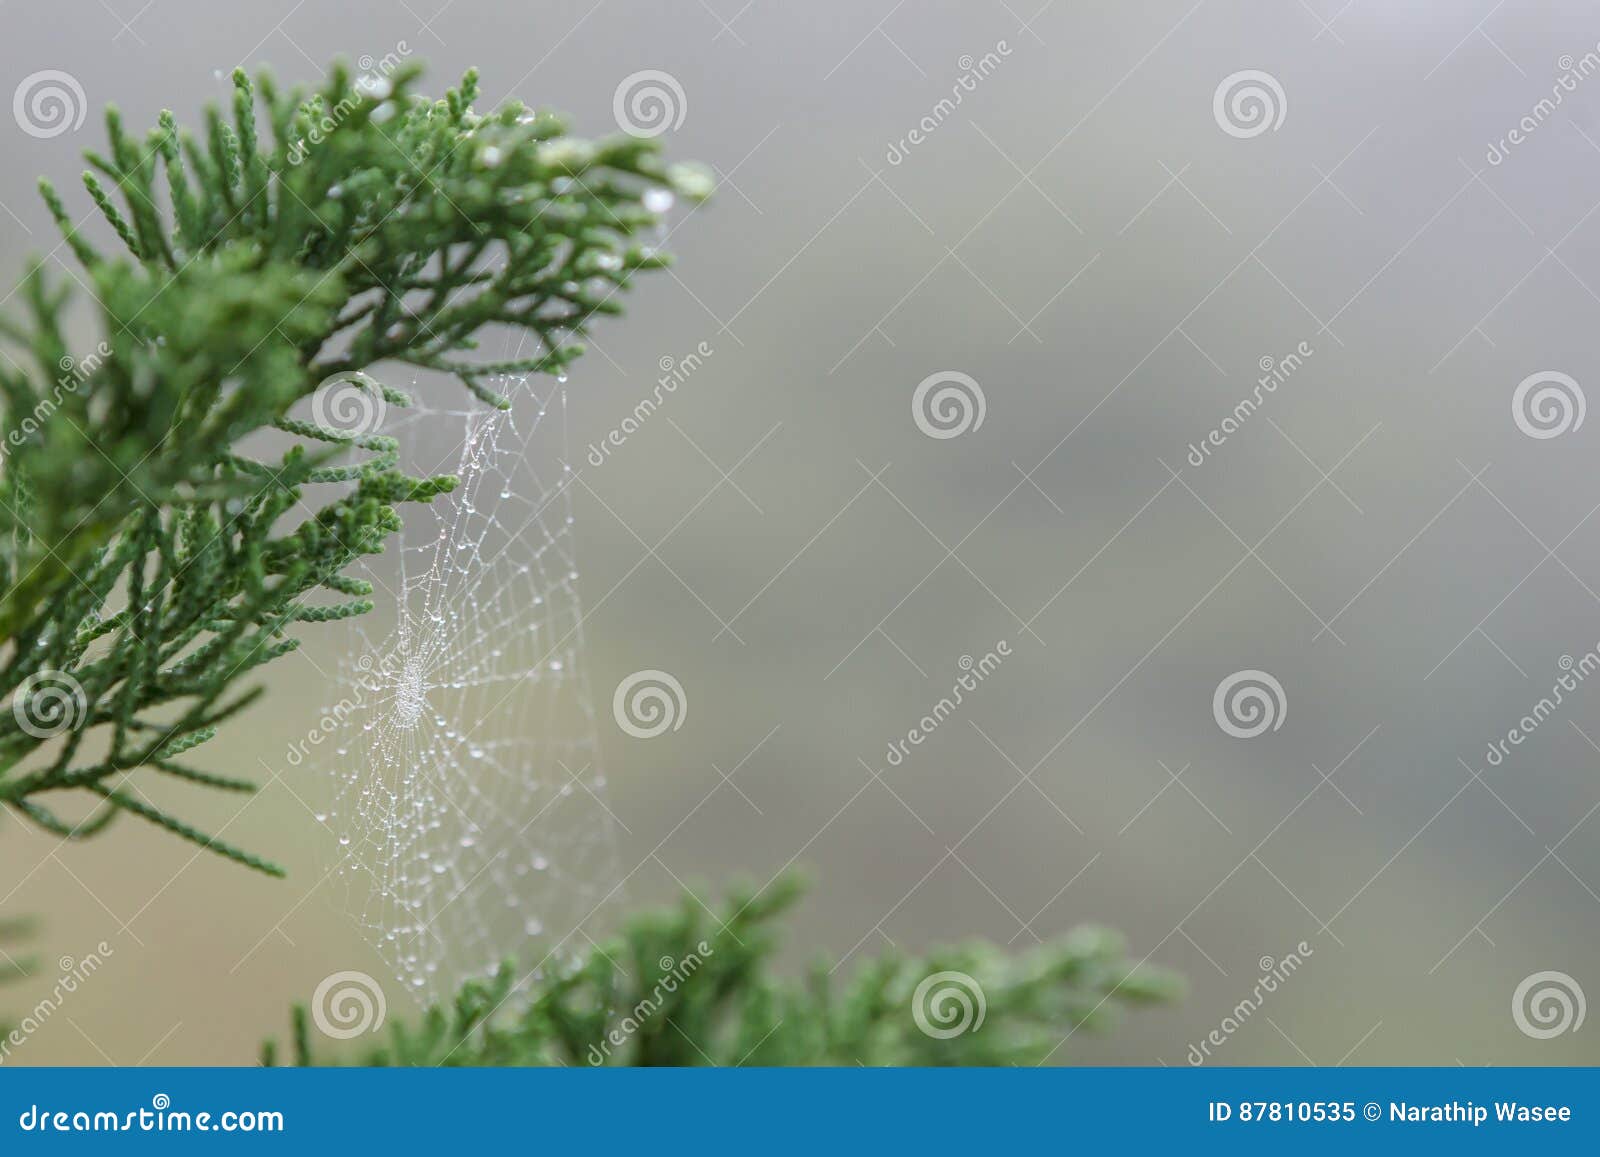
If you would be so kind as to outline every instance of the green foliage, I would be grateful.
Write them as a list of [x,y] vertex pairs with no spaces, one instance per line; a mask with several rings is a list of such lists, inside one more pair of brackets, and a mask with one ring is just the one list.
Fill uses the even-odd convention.
[[[665,260],[635,239],[659,223],[652,188],[702,197],[708,184],[698,171],[662,165],[653,142],[624,136],[591,143],[568,138],[559,119],[513,102],[488,116],[475,114],[476,74],[435,103],[411,93],[418,67],[403,65],[382,81],[356,80],[337,65],[320,93],[279,93],[269,77],[235,74],[231,116],[212,108],[198,137],[178,128],[170,113],[140,141],[108,110],[109,151],[88,156],[85,189],[129,255],[105,257],[47,181],[40,188],[97,306],[102,339],[92,354],[74,354],[65,319],[69,294],[32,267],[20,291],[25,317],[1,321],[0,409],[0,701],[0,804],[62,837],[86,837],[127,811],[240,863],[277,875],[282,870],[151,805],[125,774],[140,768],[222,790],[252,790],[253,784],[195,768],[185,757],[256,696],[239,685],[255,668],[296,648],[295,624],[345,618],[371,608],[371,587],[343,572],[399,528],[396,504],[429,501],[455,480],[403,474],[393,438],[292,416],[290,408],[335,380],[378,406],[408,403],[364,371],[388,363],[453,374],[485,405],[507,405],[487,384],[499,373],[560,373],[594,316],[621,312],[615,293]],[[528,340],[529,356],[498,364],[473,357],[478,334],[489,326]],[[96,809],[78,821],[59,814],[51,796],[85,796]],[[246,437],[275,448],[262,458],[240,448]]]
[[[365,613],[373,590],[344,571],[399,529],[398,507],[451,490],[453,478],[406,475],[394,438],[326,423],[314,401],[335,382],[376,406],[410,403],[366,371],[397,365],[452,375],[486,407],[508,404],[489,384],[500,374],[562,373],[594,317],[621,312],[615,294],[666,260],[637,239],[659,225],[660,188],[698,199],[710,190],[700,171],[662,164],[648,139],[572,140],[557,117],[515,103],[479,116],[475,74],[434,103],[411,92],[419,69],[405,64],[380,81],[356,81],[337,65],[319,93],[279,92],[268,76],[235,75],[231,110],[210,109],[198,136],[179,129],[170,113],[139,140],[108,110],[109,147],[82,178],[89,199],[127,254],[106,257],[48,181],[40,190],[81,270],[71,276],[95,301],[100,341],[87,353],[69,338],[69,293],[31,267],[17,296],[23,315],[0,322],[0,703],[0,805],[65,838],[84,838],[129,812],[244,865],[279,875],[276,865],[221,841],[148,802],[136,770],[221,790],[252,791],[253,784],[194,766],[189,755],[257,696],[242,684],[256,668],[296,648],[295,627]],[[1043,1060],[1072,1026],[1097,1023],[1118,1006],[1170,998],[1175,978],[1127,963],[1114,935],[1089,929],[1015,957],[981,944],[865,963],[844,983],[817,968],[801,983],[774,977],[775,922],[798,894],[787,881],[732,898],[719,918],[690,896],[676,911],[641,916],[578,963],[519,981],[509,965],[410,1026],[395,1021],[388,1043],[362,1059],[373,1064],[1002,1064]],[[985,999],[983,1023],[946,1038],[925,1033],[912,1011],[920,986],[939,973],[961,973]],[[475,355],[485,330],[523,340],[528,356],[496,363]],[[313,1062],[305,1011],[295,1012],[294,1058]],[[935,1029],[960,1008],[934,995],[919,1005]],[[59,797],[87,799],[94,809],[77,820],[57,810]],[[0,922],[0,954],[21,929]],[[26,965],[2,954],[0,981]]]
[[[1117,934],[1088,927],[1016,956],[982,943],[939,949],[920,959],[892,952],[864,964],[842,982],[818,964],[801,983],[777,979],[770,968],[779,944],[775,924],[802,891],[794,878],[783,878],[762,892],[735,892],[718,916],[690,894],[675,909],[635,916],[616,940],[595,946],[578,964],[546,971],[524,985],[508,962],[492,980],[467,982],[449,1008],[433,1007],[413,1026],[394,1021],[387,1043],[348,1059],[366,1065],[540,1066],[561,1065],[1034,1065],[1052,1056],[1070,1029],[1103,1025],[1120,1007],[1169,1001],[1181,993],[1181,981],[1170,972],[1129,962]],[[293,1061],[301,1065],[331,1063],[313,1050],[304,1007],[293,1012]],[[262,1063],[277,1063],[276,1045],[266,1044]],[[917,1008],[930,1028],[952,1035],[934,1036],[919,1026]],[[976,993],[982,993],[984,1016],[977,1019]],[[960,1008],[958,993],[965,993],[970,1009]]]

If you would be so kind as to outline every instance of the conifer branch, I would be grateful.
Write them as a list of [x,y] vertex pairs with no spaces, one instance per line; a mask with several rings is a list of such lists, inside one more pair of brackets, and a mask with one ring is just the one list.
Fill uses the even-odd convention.
[[[304,1006],[291,1010],[291,1062],[298,1065],[345,1063],[386,1066],[1009,1065],[1052,1060],[1069,1032],[1106,1026],[1120,1010],[1172,1000],[1182,992],[1182,980],[1164,969],[1130,961],[1117,934],[1087,927],[1014,956],[983,942],[943,948],[917,958],[894,951],[864,963],[838,981],[824,963],[814,966],[801,983],[779,979],[771,967],[781,944],[775,927],[804,889],[789,875],[760,891],[735,891],[717,913],[691,893],[673,910],[637,914],[617,937],[563,967],[549,961],[536,973],[520,972],[508,961],[492,979],[467,981],[448,1006],[431,1007],[415,1024],[394,1020],[385,1043],[352,1053],[326,1055],[314,1046]],[[262,1049],[263,1064],[278,1063],[277,1045],[269,1040]]]
[[[637,239],[657,225],[660,188],[698,199],[710,190],[700,170],[662,164],[653,142],[624,136],[591,143],[570,138],[558,117],[513,102],[487,116],[475,113],[476,74],[435,102],[412,92],[419,68],[406,63],[383,80],[355,79],[339,64],[318,93],[280,93],[270,77],[236,73],[230,113],[211,107],[198,137],[180,128],[169,112],[140,140],[108,109],[106,152],[88,154],[87,196],[127,255],[106,257],[49,181],[39,187],[98,309],[102,340],[92,355],[74,357],[64,324],[69,294],[32,265],[20,290],[24,317],[0,321],[0,334],[15,350],[0,363],[0,703],[0,804],[55,833],[81,837],[127,810],[245,865],[276,872],[272,864],[216,840],[141,798],[127,774],[143,767],[211,788],[248,791],[250,784],[176,762],[254,698],[235,689],[253,669],[296,648],[295,624],[337,621],[372,609],[371,587],[343,573],[359,557],[379,552],[401,523],[396,508],[450,491],[455,479],[403,474],[396,441],[371,429],[333,429],[317,399],[328,389],[347,390],[343,404],[408,406],[409,397],[368,374],[401,365],[453,374],[482,405],[510,404],[490,383],[498,374],[562,371],[594,316],[620,312],[615,294],[666,260]],[[508,364],[473,360],[477,334],[492,325],[532,338],[534,355]],[[65,791],[95,797],[103,808],[81,824],[60,817],[38,798]],[[274,459],[243,454],[241,440],[271,430],[287,444]],[[311,397],[311,419],[290,413]]]
[[[109,109],[106,151],[89,154],[83,187],[101,225],[79,223],[49,181],[39,187],[98,311],[100,344],[75,356],[66,325],[70,293],[33,264],[20,287],[21,316],[0,322],[0,805],[63,839],[88,838],[127,813],[252,869],[279,875],[276,864],[200,830],[146,798],[141,787],[160,776],[216,790],[253,791],[254,784],[193,765],[194,756],[259,695],[247,676],[298,646],[297,626],[366,614],[380,595],[345,571],[400,529],[399,507],[450,492],[451,476],[414,477],[400,470],[402,446],[367,423],[344,429],[318,402],[330,388],[373,411],[411,401],[382,378],[397,366],[452,375],[479,405],[507,407],[499,376],[563,372],[593,319],[621,312],[615,295],[667,259],[638,239],[658,226],[663,188],[695,200],[710,192],[701,171],[662,163],[650,139],[573,140],[558,117],[514,103],[479,116],[475,74],[434,102],[413,93],[418,68],[405,64],[382,81],[355,80],[338,65],[317,93],[280,92],[269,76],[236,73],[230,109],[209,108],[197,135],[166,112],[141,140]],[[1015,957],[980,944],[866,962],[843,984],[818,967],[801,983],[774,977],[775,923],[799,894],[791,880],[735,895],[717,916],[691,896],[675,911],[643,915],[574,965],[522,976],[509,964],[411,1025],[397,1016],[389,1041],[360,1059],[373,1064],[1027,1064],[1050,1058],[1068,1029],[1097,1023],[1118,1007],[1173,997],[1175,978],[1128,961],[1114,935],[1089,929]],[[940,976],[962,978],[983,1003],[967,1030],[946,1032],[947,999],[925,989]],[[477,358],[477,337],[491,326],[531,340],[531,355],[506,362]],[[319,1061],[304,1008],[291,1020],[294,1061]],[[60,797],[89,804],[76,819],[56,811]],[[0,980],[26,963],[0,954]],[[0,922],[0,953],[21,929]]]

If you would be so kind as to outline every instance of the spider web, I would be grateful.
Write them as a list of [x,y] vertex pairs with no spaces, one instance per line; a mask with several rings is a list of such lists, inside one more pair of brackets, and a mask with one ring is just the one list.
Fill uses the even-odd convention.
[[380,609],[349,622],[352,636],[339,676],[340,701],[326,715],[334,731],[322,747],[336,798],[324,820],[338,840],[335,874],[344,881],[349,908],[400,981],[425,1001],[448,997],[464,978],[491,973],[503,959],[563,959],[568,936],[618,890],[614,821],[603,800],[592,698],[586,672],[565,445],[566,394],[560,380],[517,376],[496,383],[513,409],[390,409],[382,426],[424,458],[443,436],[460,449],[426,473],[449,469],[460,479],[454,492],[403,512],[404,526],[384,553],[351,572],[374,582]]

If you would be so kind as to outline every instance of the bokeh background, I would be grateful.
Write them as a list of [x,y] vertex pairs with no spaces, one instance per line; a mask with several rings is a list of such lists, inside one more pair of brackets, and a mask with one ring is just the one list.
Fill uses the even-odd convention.
[[[51,67],[144,125],[166,106],[191,119],[240,63],[309,83],[335,55],[381,57],[401,42],[431,63],[435,89],[477,64],[487,105],[507,95],[564,109],[589,136],[613,131],[616,88],[641,69],[668,72],[684,93],[671,151],[714,166],[722,186],[712,205],[673,217],[674,275],[645,280],[571,375],[567,419],[589,675],[628,905],[805,865],[815,886],[793,929],[790,964],[979,936],[1022,947],[1088,920],[1124,929],[1132,954],[1185,972],[1190,995],[1099,1036],[1074,1034],[1054,1061],[1175,1065],[1252,990],[1263,966],[1308,943],[1306,964],[1214,1054],[1213,1064],[1578,1063],[1599,1059],[1595,1024],[1536,1040],[1517,1028],[1512,995],[1525,976],[1553,969],[1600,996],[1600,682],[1583,685],[1498,766],[1485,753],[1600,641],[1600,417],[1536,439],[1513,416],[1517,384],[1545,371],[1600,389],[1600,82],[1582,62],[1600,40],[1592,5],[1411,0],[849,3],[408,0],[397,2],[8,1],[0,11],[0,93]],[[0,834],[0,912],[40,914],[41,978],[4,991],[5,1008],[28,1009],[54,981],[52,962],[110,943],[115,955],[15,1056],[15,1063],[243,1063],[331,971],[385,969],[342,897],[321,886],[330,836],[309,810],[319,769],[286,766],[250,805],[188,792],[183,814],[290,865],[287,883],[258,877],[127,820],[97,842],[67,848],[13,821]],[[265,672],[271,696],[209,749],[211,766],[252,772],[315,722],[346,636],[309,631],[306,652]],[[39,173],[67,186],[100,136],[96,112],[81,129],[39,140],[1,117],[0,242],[9,269],[57,244],[31,186]],[[631,739],[610,718],[611,689],[646,667],[672,672],[688,698],[684,727],[652,740]],[[984,421],[953,438],[927,437],[913,417],[913,391],[941,370],[968,374],[985,397]],[[1284,688],[1279,728],[1237,739],[1212,714],[1219,682],[1257,668]],[[1270,73],[1282,122],[1252,136],[1225,132],[1212,98],[1241,69]],[[893,767],[886,751],[1001,639],[1012,654],[930,739]],[[701,341],[714,353],[600,469],[582,456]],[[1189,453],[1254,387],[1262,358],[1281,359],[1303,343],[1314,352],[1198,467]],[[1491,164],[1490,148],[1527,117],[1535,128]]]

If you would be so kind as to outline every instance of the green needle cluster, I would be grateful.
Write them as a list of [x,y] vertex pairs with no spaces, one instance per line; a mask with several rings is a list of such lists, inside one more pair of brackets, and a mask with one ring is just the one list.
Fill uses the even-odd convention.
[[[371,585],[345,573],[356,558],[378,552],[401,524],[397,508],[450,491],[455,479],[404,474],[394,438],[328,419],[353,405],[367,415],[410,400],[379,380],[398,366],[452,375],[486,407],[508,405],[493,384],[501,374],[561,373],[595,316],[621,312],[616,296],[637,273],[666,263],[647,243],[671,194],[703,198],[710,184],[698,169],[662,164],[654,142],[624,135],[592,143],[568,137],[561,119],[515,102],[480,116],[475,73],[436,102],[412,92],[419,66],[401,63],[386,76],[355,78],[336,65],[320,93],[280,92],[269,77],[235,73],[231,116],[212,107],[198,135],[180,129],[169,113],[140,140],[109,110],[107,152],[89,154],[83,184],[106,229],[76,224],[48,181],[40,189],[78,266],[65,286],[54,286],[36,263],[15,295],[21,316],[0,320],[0,551],[0,716],[0,805],[63,837],[84,838],[127,811],[249,867],[279,875],[278,866],[205,833],[148,801],[128,774],[140,769],[222,790],[252,791],[252,783],[198,768],[191,755],[258,694],[245,677],[298,646],[297,624],[342,619],[372,608]],[[73,281],[94,299],[101,339],[92,351],[75,350],[65,319]],[[494,329],[521,340],[529,356],[497,364],[474,355],[479,335]],[[69,792],[93,804],[69,819],[55,802]],[[122,248],[108,256],[90,235],[112,232]]]
[[[836,974],[820,963],[798,981],[781,979],[773,966],[780,945],[776,925],[803,891],[795,876],[783,876],[763,890],[734,891],[717,912],[690,893],[674,909],[637,914],[613,940],[597,944],[576,961],[520,972],[508,962],[493,979],[466,982],[450,1006],[432,1008],[417,1025],[394,1020],[384,1044],[330,1054],[314,1045],[317,1033],[302,1006],[293,1011],[292,1061],[304,1065],[342,1062],[384,1066],[1009,1065],[1061,1061],[1068,1033],[1105,1027],[1124,1009],[1173,1000],[1182,990],[1181,980],[1167,970],[1128,960],[1119,935],[1089,926],[1015,955],[981,942],[944,948],[919,958],[892,951]],[[277,1046],[266,1044],[262,1063],[278,1063]]]

